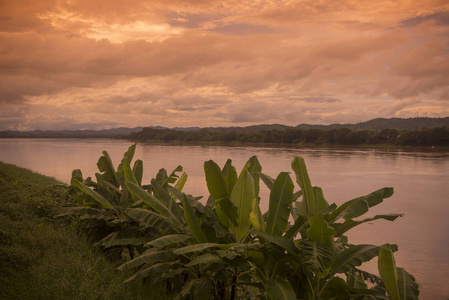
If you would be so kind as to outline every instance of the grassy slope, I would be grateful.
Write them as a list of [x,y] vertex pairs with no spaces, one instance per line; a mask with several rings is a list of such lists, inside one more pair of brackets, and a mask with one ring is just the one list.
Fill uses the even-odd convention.
[[104,256],[91,247],[85,237],[76,233],[72,227],[52,218],[52,208],[65,202],[65,188],[56,186],[60,183],[52,178],[37,174],[31,171],[0,162],[0,299],[165,299],[165,290],[159,286],[150,287],[138,282],[132,282],[126,285],[122,283],[133,273],[116,271],[116,265],[106,260]]

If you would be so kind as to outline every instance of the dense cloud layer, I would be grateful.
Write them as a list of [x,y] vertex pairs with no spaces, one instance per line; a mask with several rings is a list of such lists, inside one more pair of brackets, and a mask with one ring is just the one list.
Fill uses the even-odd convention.
[[313,123],[356,122],[378,117],[449,116],[449,6],[446,1],[382,1],[378,2],[330,1],[166,1],[116,1],[0,0],[0,130],[109,128],[123,126],[240,126],[259,123],[280,123],[290,125]]

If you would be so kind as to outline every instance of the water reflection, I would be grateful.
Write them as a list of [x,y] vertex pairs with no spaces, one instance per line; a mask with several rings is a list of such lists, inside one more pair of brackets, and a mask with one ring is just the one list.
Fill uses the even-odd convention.
[[[398,265],[404,267],[416,277],[421,286],[421,299],[448,299],[449,292],[444,281],[438,282],[432,278],[447,278],[449,274],[449,257],[446,252],[449,245],[449,220],[447,216],[449,212],[448,196],[449,192],[449,153],[441,151],[412,151],[408,149],[353,149],[349,148],[329,149],[298,149],[239,147],[171,146],[143,144],[138,144],[135,157],[144,160],[144,182],[149,182],[162,167],[170,171],[181,164],[189,177],[184,190],[194,195],[207,195],[203,166],[204,161],[212,159],[222,167],[230,157],[239,172],[251,155],[257,155],[263,167],[263,172],[273,177],[282,171],[291,171],[290,163],[293,156],[301,156],[305,159],[313,185],[322,186],[328,202],[340,204],[345,201],[371,192],[386,186],[394,187],[396,193],[381,205],[372,209],[369,216],[388,213],[402,213],[406,215],[392,223],[382,220],[360,226],[351,233],[350,240],[356,243],[397,243],[401,247],[396,257]],[[97,171],[96,164],[103,150],[108,150],[116,167],[131,143],[122,140],[42,139],[0,139],[0,160],[18,165],[56,178],[64,182],[69,182],[72,169],[82,169],[84,176],[93,176]],[[262,210],[268,207],[268,190],[261,184]]]

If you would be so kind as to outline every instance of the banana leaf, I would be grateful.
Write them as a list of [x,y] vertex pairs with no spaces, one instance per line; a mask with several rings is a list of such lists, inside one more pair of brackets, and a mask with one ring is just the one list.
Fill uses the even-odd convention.
[[159,200],[150,194],[139,186],[129,181],[125,181],[126,186],[128,187],[129,191],[143,201],[157,212],[169,220],[180,232],[184,232],[184,227],[173,213]]
[[399,294],[398,285],[398,274],[394,257],[393,252],[389,244],[385,244],[379,247],[378,267],[379,273],[382,279],[385,288],[391,300],[400,300]]
[[334,223],[333,222],[332,227],[334,227],[336,231],[336,236],[340,236],[357,225],[376,220],[380,219],[384,219],[389,221],[393,221],[397,218],[403,216],[403,214],[388,214],[386,215],[377,215],[373,217],[358,221],[355,221],[351,219],[345,220],[345,222],[343,223]]
[[108,208],[113,210],[117,212],[116,210],[108,200],[98,193],[88,187],[82,183],[75,179],[74,178],[71,182],[72,185],[77,187],[78,188],[83,192],[89,195],[102,206],[105,208]]
[[415,280],[414,276],[408,273],[404,268],[399,268],[398,266],[397,270],[398,276],[398,284],[399,298],[402,300],[418,300],[419,292],[418,285],[415,281]]
[[254,198],[256,198],[255,194],[253,178],[247,170],[243,170],[232,190],[231,196],[231,200],[237,208],[237,226],[234,227],[234,234],[237,242],[240,242],[246,235],[249,229],[251,224],[250,219],[250,214],[252,210],[252,202]]
[[267,284],[266,285],[266,291],[271,300],[297,300],[296,295],[290,283],[290,282],[279,279],[271,281]]
[[369,208],[381,203],[383,199],[391,197],[393,194],[393,188],[382,188],[371,193],[367,195],[350,200],[346,202],[337,208],[330,216],[330,220],[336,220],[342,218],[346,220],[358,217],[368,212]]
[[203,243],[207,242],[207,239],[202,230],[201,225],[201,221],[196,215],[192,207],[186,198],[185,194],[181,201],[184,209],[184,217],[187,224],[193,236],[198,243]]
[[296,180],[300,187],[303,192],[303,195],[306,213],[306,218],[309,218],[310,216],[314,216],[318,213],[317,206],[313,189],[310,180],[304,160],[302,157],[294,157],[291,163],[291,166],[294,171],[296,176]]
[[271,190],[268,214],[265,232],[268,234],[276,236],[281,236],[284,232],[288,224],[288,220],[290,213],[290,206],[292,199],[294,186],[290,177],[288,173],[284,172],[281,172],[276,179]]
[[123,270],[137,267],[143,264],[150,264],[154,263],[158,261],[170,260],[170,259],[174,258],[174,256],[171,250],[159,251],[155,249],[150,249],[138,257],[131,260],[121,265],[116,269],[121,270]]
[[142,160],[136,160],[133,166],[133,172],[135,177],[137,181],[137,183],[140,187],[142,185],[143,171],[143,164]]
[[173,233],[171,232],[180,233],[179,229],[167,218],[155,212],[153,212],[147,209],[137,208],[129,208],[125,210],[126,214],[133,219],[139,222],[140,226],[146,228],[153,227],[164,232],[168,232]]
[[237,209],[230,200],[230,196],[228,192],[228,187],[221,171],[217,164],[211,160],[205,162],[204,165],[207,186],[212,199],[214,200],[216,212],[222,224],[229,228],[237,225]]
[[116,175],[116,172],[114,167],[113,166],[112,161],[107,151],[103,151],[103,156],[100,157],[97,163],[97,166],[100,172],[104,172],[103,177],[103,178],[112,183],[117,187],[121,186],[120,185],[120,182]]
[[222,170],[222,174],[224,178],[227,188],[229,194],[231,194],[232,190],[233,189],[238,177],[237,174],[236,170],[234,166],[232,166],[232,160],[228,159],[224,166]]
[[176,244],[186,241],[186,240],[190,239],[190,237],[186,235],[178,234],[169,234],[171,235],[166,235],[147,243],[145,246],[150,246],[158,248],[162,248],[169,245]]
[[135,153],[136,145],[137,144],[133,144],[133,145],[129,147],[127,151],[125,152],[120,164],[119,165],[117,168],[117,176],[118,178],[122,178],[125,177],[124,170],[124,165],[126,165],[130,166]]

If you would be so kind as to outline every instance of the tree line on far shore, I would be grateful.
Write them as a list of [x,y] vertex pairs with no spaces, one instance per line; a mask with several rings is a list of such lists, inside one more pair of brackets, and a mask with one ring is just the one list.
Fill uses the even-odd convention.
[[125,137],[133,141],[150,142],[161,142],[168,143],[173,142],[190,143],[259,144],[306,145],[379,145],[418,146],[449,146],[449,128],[445,127],[426,128],[411,130],[384,129],[382,130],[362,130],[356,131],[346,128],[331,129],[327,130],[321,129],[308,129],[288,128],[284,130],[275,129],[254,131],[224,130],[209,128],[188,131],[169,129],[156,129],[147,127],[138,132],[131,133]]

